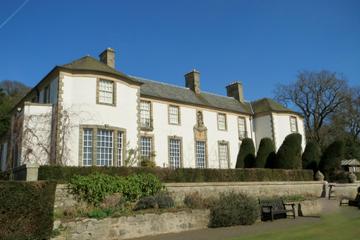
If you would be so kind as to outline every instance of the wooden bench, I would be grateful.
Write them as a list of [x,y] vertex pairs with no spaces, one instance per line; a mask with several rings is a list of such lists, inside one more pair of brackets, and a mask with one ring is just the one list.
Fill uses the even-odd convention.
[[[261,209],[261,218],[263,221],[268,219],[270,218],[272,222],[274,219],[281,218],[287,218],[287,213],[291,213],[293,214],[289,216],[291,216],[295,219],[296,215],[295,214],[295,204],[293,203],[286,203],[281,199],[260,199],[259,202]],[[291,207],[291,209],[289,208],[287,207]]]

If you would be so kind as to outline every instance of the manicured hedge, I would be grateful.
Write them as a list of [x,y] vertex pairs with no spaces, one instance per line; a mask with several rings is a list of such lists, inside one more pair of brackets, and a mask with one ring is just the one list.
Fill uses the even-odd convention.
[[72,167],[50,166],[41,166],[39,169],[39,180],[55,180],[61,182],[68,182],[71,177],[75,175],[88,175],[97,172],[112,175],[123,176],[127,176],[131,174],[142,173],[151,173],[157,176],[162,182],[223,182],[246,181],[309,181],[313,180],[313,174],[312,170],[295,170],[273,169],[194,169],[179,169],[173,170],[165,168],[146,168],[134,167],[130,168],[126,167]]
[[56,183],[43,181],[39,182],[24,182],[4,181],[0,181],[0,239],[5,240],[35,239],[39,240],[44,239],[49,239],[52,232],[53,224],[53,212],[54,202]]
[[0,171],[0,181],[5,180],[9,180],[9,172],[8,171],[4,172]]

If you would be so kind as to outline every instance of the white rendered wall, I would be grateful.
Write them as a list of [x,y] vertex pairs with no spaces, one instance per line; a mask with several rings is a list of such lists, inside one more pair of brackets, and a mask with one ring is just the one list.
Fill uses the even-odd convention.
[[52,105],[48,105],[32,103],[26,103],[24,106],[24,119],[22,132],[23,132],[22,138],[21,159],[21,164],[30,163],[47,164],[49,163],[49,159],[51,135],[52,109]]
[[[188,168],[196,168],[195,157],[195,144],[194,131],[193,129],[196,123],[196,111],[201,110],[203,114],[203,118],[204,124],[207,128],[208,166],[210,168],[219,168],[218,147],[218,141],[228,141],[229,143],[230,167],[234,168],[236,163],[236,159],[240,144],[238,132],[238,117],[241,116],[246,117],[246,123],[247,131],[250,131],[250,125],[249,116],[243,115],[239,115],[232,113],[220,112],[222,113],[226,113],[227,119],[227,131],[222,131],[217,129],[217,111],[185,105],[180,105],[159,100],[143,99],[152,102],[153,124],[154,130],[150,132],[142,132],[142,134],[148,134],[149,136],[153,136],[154,146],[154,150],[156,155],[155,160],[157,166],[165,167],[169,167],[168,146],[168,137],[173,136],[180,137],[182,138],[183,156],[183,167]],[[181,125],[172,125],[168,123],[168,104],[176,105],[180,107]]]
[[291,116],[296,117],[298,129],[298,133],[302,135],[302,150],[304,150],[306,142],[303,123],[303,120],[299,117],[295,115],[285,114],[277,114],[273,113],[274,125],[275,132],[276,146],[277,151],[283,142],[286,136],[292,133],[290,127],[290,118]]
[[269,115],[262,115],[264,116],[255,117],[253,121],[254,123],[254,128],[256,143],[256,149],[258,149],[260,142],[262,138],[268,138],[273,139],[272,128],[271,120],[271,116]]
[[83,125],[99,125],[101,126],[108,125],[112,127],[122,128],[126,129],[126,139],[129,144],[129,148],[136,148],[138,139],[137,136],[138,132],[137,127],[137,98],[139,87],[130,85],[124,82],[107,77],[100,77],[103,79],[115,80],[116,84],[116,106],[105,105],[96,103],[96,91],[97,79],[95,76],[75,75],[65,74],[62,80],[63,82],[63,106],[65,110],[69,112],[72,129],[72,133],[68,138],[68,142],[71,147],[69,154],[69,161],[66,165],[79,165],[79,135],[80,131],[78,126]]

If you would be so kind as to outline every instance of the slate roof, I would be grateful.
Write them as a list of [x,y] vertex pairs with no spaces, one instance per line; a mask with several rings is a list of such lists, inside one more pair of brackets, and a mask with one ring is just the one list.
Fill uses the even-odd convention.
[[138,77],[133,76],[131,77],[143,83],[140,88],[140,95],[146,97],[151,97],[158,98],[166,100],[171,100],[182,103],[214,108],[223,110],[228,111],[248,114],[252,114],[251,108],[249,103],[240,103],[235,99],[231,97],[222,96],[214,94],[203,92],[196,94],[188,88],[167,84],[156,81],[146,79]]
[[360,166],[360,162],[356,159],[350,159],[348,160],[342,160],[341,163],[342,166]]
[[140,95],[147,97],[153,97],[166,100],[170,100],[182,103],[214,108],[223,110],[248,114],[267,112],[297,113],[268,98],[264,98],[250,103],[246,101],[242,103],[231,97],[217,95],[215,94],[204,92],[197,94],[187,88],[164,83],[133,76],[127,75],[113,68],[90,56],[85,56],[70,63],[62,65],[57,67],[62,69],[84,71],[93,71],[106,73],[121,77],[131,81],[136,84],[140,84]]
[[253,110],[254,113],[257,114],[266,112],[291,113],[300,114],[298,113],[285,107],[272,99],[268,98],[263,98],[252,102],[251,103]]
[[90,56],[85,56],[81,58],[73,61],[73,62],[59,66],[58,67],[63,69],[74,70],[89,71],[93,71],[107,73],[115,75],[132,81],[140,84],[140,82],[135,79],[131,78],[127,75],[121,72],[120,72],[113,68]]

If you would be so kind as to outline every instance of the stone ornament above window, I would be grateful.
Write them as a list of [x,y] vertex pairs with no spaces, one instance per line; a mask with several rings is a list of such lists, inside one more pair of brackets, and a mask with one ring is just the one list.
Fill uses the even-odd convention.
[[196,113],[196,123],[194,127],[194,135],[196,140],[199,141],[206,141],[207,137],[207,129],[204,124],[203,118],[203,114],[202,111],[198,110]]

